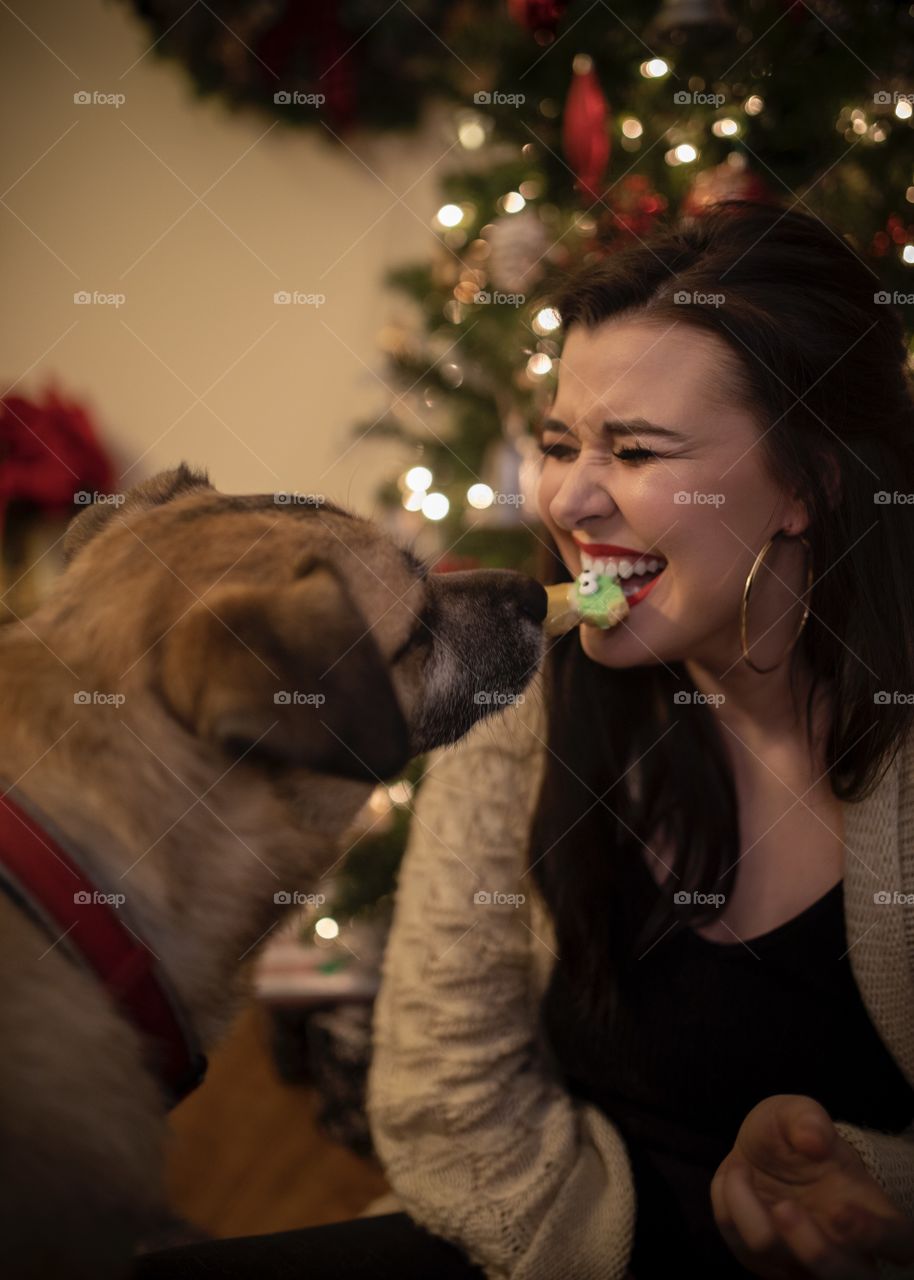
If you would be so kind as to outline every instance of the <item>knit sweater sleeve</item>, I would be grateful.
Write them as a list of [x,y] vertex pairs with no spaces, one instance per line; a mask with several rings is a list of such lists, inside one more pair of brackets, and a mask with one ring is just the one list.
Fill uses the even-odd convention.
[[903,1212],[914,1218],[914,1125],[897,1135],[838,1121],[835,1126],[840,1135],[856,1150],[870,1174]]
[[538,1031],[537,949],[545,945],[526,863],[526,840],[542,755],[535,696],[476,725],[458,746],[432,754],[413,817],[375,1011],[373,1060],[369,1078],[369,1113],[375,1144],[391,1185],[407,1212],[430,1231],[455,1243],[494,1280],[620,1280],[625,1275],[634,1225],[634,1187],[626,1149],[618,1131],[595,1107],[577,1104],[552,1074]]
[[[902,1212],[914,1220],[914,1124],[900,1134],[892,1134],[855,1125],[837,1120],[834,1128],[856,1151],[870,1174]],[[879,1274],[889,1277],[914,1277],[914,1266],[901,1269],[884,1264]]]

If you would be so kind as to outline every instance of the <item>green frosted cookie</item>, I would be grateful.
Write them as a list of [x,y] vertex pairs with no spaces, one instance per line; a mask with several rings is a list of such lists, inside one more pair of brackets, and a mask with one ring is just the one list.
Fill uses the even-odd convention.
[[605,629],[614,625],[628,614],[629,610],[628,604],[618,580],[607,574],[598,574],[590,569],[581,572],[574,584],[574,596],[581,615],[582,622]]

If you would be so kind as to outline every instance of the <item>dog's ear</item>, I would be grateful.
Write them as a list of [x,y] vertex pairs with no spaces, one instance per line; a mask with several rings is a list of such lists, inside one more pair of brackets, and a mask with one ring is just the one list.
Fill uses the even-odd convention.
[[61,546],[64,563],[68,564],[82,547],[104,528],[115,514],[123,515],[160,505],[196,488],[214,489],[205,470],[198,470],[182,462],[178,467],[157,473],[144,482],[128,490],[122,503],[107,502],[88,505],[69,522]]
[[197,603],[166,633],[161,643],[161,692],[169,707],[194,733],[231,754],[368,781],[389,778],[409,761],[409,733],[384,662],[369,630],[335,571],[326,562],[307,559],[297,580],[286,586],[224,585]]

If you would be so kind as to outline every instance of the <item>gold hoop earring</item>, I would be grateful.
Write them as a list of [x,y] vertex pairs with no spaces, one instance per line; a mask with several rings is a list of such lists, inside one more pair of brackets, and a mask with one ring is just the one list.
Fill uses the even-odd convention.
[[[808,598],[805,604],[803,615],[793,639],[784,654],[778,662],[767,668],[758,667],[748,655],[748,632],[747,617],[749,596],[757,572],[777,534],[774,534],[768,541],[757,556],[746,580],[742,597],[740,613],[740,638],[742,657],[751,668],[761,674],[767,674],[781,665],[796,643],[806,623],[810,612]],[[810,544],[804,536],[798,535],[807,552],[807,582],[802,596],[807,597],[813,584],[813,577]]]

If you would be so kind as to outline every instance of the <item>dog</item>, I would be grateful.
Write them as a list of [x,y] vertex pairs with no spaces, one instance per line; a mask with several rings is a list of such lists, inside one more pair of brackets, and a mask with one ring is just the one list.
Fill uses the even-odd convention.
[[128,1274],[137,1241],[165,1212],[162,1172],[169,1106],[200,1079],[206,1053],[222,1036],[244,1000],[251,961],[287,910],[293,890],[310,891],[338,854],[342,836],[378,781],[391,778],[415,755],[455,742],[472,724],[523,691],[542,658],[545,591],[534,580],[505,569],[437,574],[372,523],[319,498],[222,494],[203,471],[182,463],[108,502],[96,502],[71,520],[62,545],[64,570],[37,611],[0,627],[0,693],[4,717],[0,759],[0,1047],[0,1247],[9,1280],[110,1280]]

